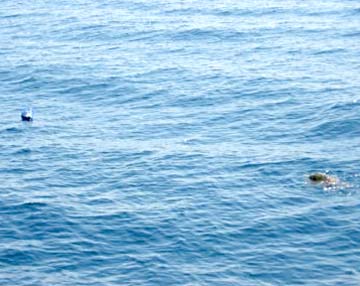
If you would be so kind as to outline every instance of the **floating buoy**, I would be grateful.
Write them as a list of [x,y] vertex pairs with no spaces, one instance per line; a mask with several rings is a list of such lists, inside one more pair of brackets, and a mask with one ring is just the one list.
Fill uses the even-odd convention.
[[33,115],[32,108],[28,108],[30,109],[27,109],[23,111],[22,110],[21,117],[22,121],[32,121],[33,119]]

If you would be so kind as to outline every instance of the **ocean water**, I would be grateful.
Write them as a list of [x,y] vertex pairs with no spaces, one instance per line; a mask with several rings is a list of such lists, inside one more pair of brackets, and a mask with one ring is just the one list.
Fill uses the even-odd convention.
[[[360,2],[354,0],[264,1],[129,0],[92,1],[86,0],[32,1],[2,0],[0,11],[0,237],[0,285],[60,285],[102,286],[107,285],[236,285],[246,286],[295,285],[360,285]],[[327,172],[342,182],[331,188],[309,184],[306,178],[311,172]],[[34,108],[34,122],[20,122],[20,111],[29,105]]]

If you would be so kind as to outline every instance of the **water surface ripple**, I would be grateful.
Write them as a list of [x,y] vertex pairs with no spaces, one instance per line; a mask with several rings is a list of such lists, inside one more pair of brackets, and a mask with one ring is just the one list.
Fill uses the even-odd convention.
[[[360,205],[359,201],[360,109],[360,3],[352,0],[300,1],[250,1],[138,0],[134,1],[44,0],[26,2],[2,0],[0,14],[0,93],[2,120],[0,126],[0,285],[82,285],[91,286],[114,285],[264,285],[360,285]],[[306,183],[306,175],[315,171],[328,172],[347,183],[338,188],[328,189]],[[35,120],[31,123],[20,123],[20,109],[30,105],[34,108]]]

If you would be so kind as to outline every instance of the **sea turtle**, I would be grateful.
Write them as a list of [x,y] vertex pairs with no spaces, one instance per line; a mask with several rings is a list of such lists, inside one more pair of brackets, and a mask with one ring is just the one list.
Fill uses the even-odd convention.
[[321,183],[325,184],[326,186],[335,185],[340,181],[335,177],[333,177],[323,173],[315,173],[310,175],[309,174],[309,179],[311,182],[316,184]]

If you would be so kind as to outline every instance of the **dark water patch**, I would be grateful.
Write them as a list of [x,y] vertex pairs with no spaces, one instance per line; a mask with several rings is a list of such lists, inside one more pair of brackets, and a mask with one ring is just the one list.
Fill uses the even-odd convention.
[[35,251],[31,250],[26,251],[11,249],[7,249],[5,250],[0,251],[0,263],[4,268],[4,266],[13,265],[19,266],[20,265],[32,265],[36,262],[38,258]]

